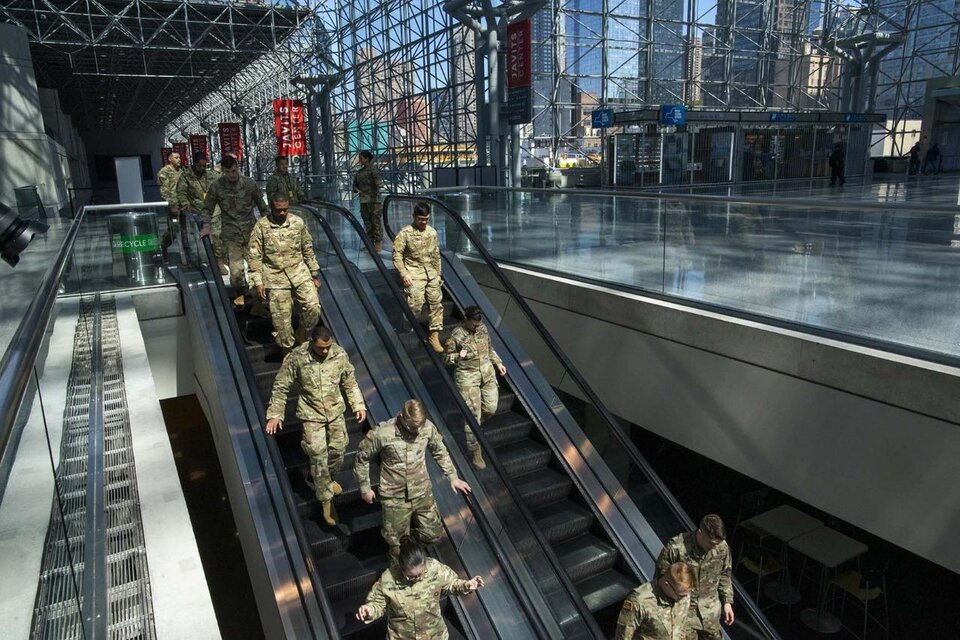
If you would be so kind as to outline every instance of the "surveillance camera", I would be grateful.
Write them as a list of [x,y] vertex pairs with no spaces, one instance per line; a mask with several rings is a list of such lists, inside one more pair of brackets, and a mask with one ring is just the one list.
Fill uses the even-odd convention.
[[35,235],[45,233],[49,228],[48,224],[34,220],[23,220],[8,207],[0,203],[0,257],[12,267],[16,266],[19,261],[19,255],[30,243]]

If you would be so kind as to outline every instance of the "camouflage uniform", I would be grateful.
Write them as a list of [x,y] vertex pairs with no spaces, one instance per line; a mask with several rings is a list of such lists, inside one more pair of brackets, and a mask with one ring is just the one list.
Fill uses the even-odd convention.
[[178,213],[178,203],[177,188],[179,179],[183,172],[170,164],[165,164],[157,174],[157,179],[160,189],[161,198],[168,203],[167,214],[167,228],[160,245],[166,250],[173,242],[175,237],[179,234]]
[[[445,345],[444,360],[448,366],[455,366],[454,379],[464,399],[480,424],[496,412],[499,399],[499,387],[497,379],[496,368],[502,364],[501,359],[491,346],[489,334],[485,325],[481,324],[473,333],[463,325],[456,327],[452,332]],[[480,447],[471,428],[465,427],[467,448],[472,452]],[[466,350],[466,356],[461,358],[459,353]]]
[[395,236],[393,250],[393,263],[402,277],[410,277],[413,283],[405,290],[408,304],[417,316],[419,315],[426,298],[429,314],[429,330],[440,331],[443,327],[443,321],[441,265],[439,242],[436,230],[428,224],[422,233],[412,225],[407,225]]
[[283,224],[275,222],[272,215],[261,217],[255,225],[249,241],[249,274],[253,287],[263,285],[268,291],[268,303],[277,343],[284,349],[291,349],[295,343],[292,325],[293,304],[295,299],[301,315],[300,330],[306,336],[319,323],[320,307],[317,290],[312,280],[319,270],[310,234],[302,218],[289,212]]
[[373,586],[367,597],[365,605],[371,609],[371,617],[364,621],[369,624],[386,614],[388,623],[387,640],[446,640],[450,637],[439,607],[441,595],[464,595],[471,593],[468,580],[459,579],[453,569],[432,558],[426,558],[424,573],[419,581],[410,583],[398,568],[388,568]]
[[361,168],[357,173],[353,182],[353,189],[358,192],[362,219],[369,239],[374,243],[382,241],[383,233],[379,192],[384,183],[371,163]]
[[451,481],[458,478],[457,474],[441,436],[434,424],[428,419],[414,438],[398,425],[398,418],[382,422],[368,432],[358,449],[354,470],[361,492],[371,490],[369,467],[371,459],[380,454],[380,480],[379,491],[383,512],[382,535],[389,546],[392,564],[396,564],[400,538],[411,533],[422,544],[433,544],[441,536],[441,522],[434,498],[425,460],[425,452],[428,447],[443,472]]
[[697,638],[715,640],[722,638],[720,623],[721,604],[733,603],[733,592],[731,580],[731,556],[728,544],[724,541],[709,551],[705,551],[697,544],[695,531],[678,535],[668,541],[659,555],[657,562],[657,577],[662,576],[672,563],[683,562],[690,564],[694,569],[697,576],[697,583],[690,595],[690,608],[687,640],[693,640]]
[[648,582],[633,590],[623,603],[617,625],[616,640],[684,640],[690,604],[689,596],[676,601],[667,597],[655,582]]
[[[219,177],[207,169],[202,175],[198,176],[194,169],[182,171],[176,189],[178,206],[180,211],[190,211],[198,213],[203,217],[204,224],[212,229],[212,220],[211,215],[207,213],[204,207],[204,201],[211,185]],[[220,241],[219,232],[215,234],[211,232],[211,238],[213,246],[214,254],[218,261],[222,260],[222,247]],[[213,218],[219,218],[219,208],[213,212]]]
[[271,204],[273,196],[279,194],[287,196],[290,205],[296,205],[304,202],[307,198],[305,190],[301,183],[289,172],[285,174],[274,174],[269,177],[266,187],[267,205]]
[[214,181],[207,193],[204,205],[204,216],[211,216],[216,206],[220,206],[221,236],[224,250],[230,271],[231,284],[236,295],[242,294],[246,288],[246,279],[244,273],[244,260],[246,256],[248,242],[256,220],[251,210],[255,207],[260,211],[261,216],[267,215],[268,211],[259,188],[253,180],[245,176],[240,176],[237,182],[231,182],[224,176]]
[[266,413],[267,419],[283,419],[289,389],[296,382],[300,387],[296,416],[303,422],[302,450],[308,455],[317,499],[324,502],[333,498],[330,486],[332,479],[341,469],[348,440],[346,432],[344,413],[346,409],[341,391],[341,386],[353,411],[366,411],[364,399],[355,378],[354,369],[344,349],[335,343],[331,344],[327,357],[321,361],[313,351],[310,344],[306,343],[294,349],[284,361],[275,379],[269,406]]

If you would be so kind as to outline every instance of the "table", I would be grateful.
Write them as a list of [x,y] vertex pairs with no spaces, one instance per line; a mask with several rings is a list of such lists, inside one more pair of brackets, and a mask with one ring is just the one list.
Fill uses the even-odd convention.
[[[763,534],[769,535],[785,543],[823,526],[823,522],[789,505],[782,505],[760,514],[743,522],[741,526],[747,526]],[[775,602],[788,605],[796,604],[800,599],[800,591],[789,583],[789,573],[787,577],[775,583],[769,583],[764,586],[764,593]],[[788,564],[784,548],[781,554],[782,565],[786,571]]]
[[828,572],[868,551],[868,546],[829,527],[824,526],[792,540],[788,543],[791,548],[822,565],[817,607],[805,609],[801,613],[801,620],[809,627],[820,633],[837,633],[841,628],[841,621],[825,609],[828,585],[827,578]]

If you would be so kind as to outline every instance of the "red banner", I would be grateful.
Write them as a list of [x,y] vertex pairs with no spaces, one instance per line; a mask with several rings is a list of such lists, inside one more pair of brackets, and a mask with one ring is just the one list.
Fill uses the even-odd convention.
[[506,58],[507,70],[507,88],[531,86],[532,82],[532,37],[531,18],[509,24],[507,28],[507,54]]
[[202,152],[209,162],[209,147],[207,135],[195,134],[189,137],[189,143],[191,158],[192,159],[193,155],[199,152]]
[[285,99],[274,99],[273,104],[278,156],[301,156],[306,155],[306,137],[304,129],[304,108],[301,100]]
[[181,161],[181,167],[188,167],[190,163],[189,162],[188,147],[186,142],[182,142],[180,143],[173,143],[172,146],[175,153],[179,154]]
[[161,147],[160,151],[161,155],[162,165],[166,165],[168,163],[169,157],[173,152],[173,147]]
[[219,123],[218,128],[221,154],[225,156],[228,154],[233,155],[238,161],[242,161],[243,156],[241,128],[239,123]]

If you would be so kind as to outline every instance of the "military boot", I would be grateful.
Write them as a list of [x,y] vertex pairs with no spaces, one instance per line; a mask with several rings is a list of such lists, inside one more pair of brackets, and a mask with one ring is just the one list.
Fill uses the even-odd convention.
[[439,340],[439,331],[430,331],[428,342],[435,352],[439,353],[443,353],[444,350]]
[[242,308],[245,304],[245,298],[243,294],[242,294],[233,299],[233,303],[235,307]]
[[321,502],[323,518],[325,523],[330,526],[335,526],[337,523],[333,506],[332,499]]
[[474,467],[479,470],[482,470],[486,468],[485,460],[483,459],[482,450],[478,447],[472,451],[472,457],[471,462]]
[[336,481],[331,481],[329,487],[334,496],[341,495],[343,491],[341,485]]

